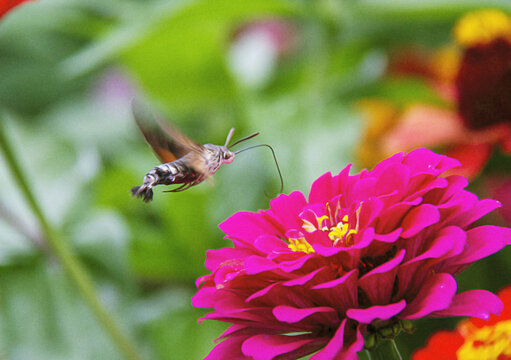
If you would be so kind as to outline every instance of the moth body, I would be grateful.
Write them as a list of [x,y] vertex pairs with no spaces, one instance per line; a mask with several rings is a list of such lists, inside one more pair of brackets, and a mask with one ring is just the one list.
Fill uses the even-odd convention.
[[133,196],[140,197],[146,202],[151,201],[153,196],[152,188],[158,185],[165,185],[181,184],[183,185],[166,192],[177,192],[185,190],[202,182],[217,171],[221,165],[233,162],[236,155],[226,147],[212,144],[205,144],[200,154],[191,152],[176,160],[156,166],[144,176],[143,185],[135,187],[131,189]]

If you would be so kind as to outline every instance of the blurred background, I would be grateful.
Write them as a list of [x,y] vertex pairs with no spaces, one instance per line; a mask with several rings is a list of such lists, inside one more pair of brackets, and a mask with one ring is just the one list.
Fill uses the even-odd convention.
[[[223,144],[230,127],[236,127],[235,140],[259,130],[261,134],[250,143],[267,143],[274,147],[285,181],[284,193],[299,190],[307,193],[312,181],[326,171],[337,172],[352,162],[356,171],[371,166],[391,153],[425,147],[457,157],[464,163],[459,172],[472,179],[471,190],[481,197],[495,197],[503,203],[501,211],[485,218],[486,223],[503,225],[511,223],[511,114],[478,112],[469,106],[482,90],[499,89],[488,98],[511,96],[511,82],[498,83],[501,78],[511,79],[507,49],[511,39],[499,33],[483,44],[472,43],[470,24],[456,27],[467,12],[483,8],[500,9],[504,18],[511,13],[510,1],[430,0],[333,0],[299,1],[253,0],[249,2],[165,0],[36,0],[15,7],[0,19],[0,108],[5,132],[30,186],[49,221],[73,249],[93,279],[101,300],[145,359],[200,359],[207,355],[226,324],[196,321],[207,311],[192,308],[190,300],[195,291],[195,279],[207,273],[204,262],[207,250],[228,246],[217,225],[236,211],[265,209],[280,189],[279,179],[270,152],[261,148],[245,152],[216,173],[213,184],[204,183],[183,193],[166,194],[156,187],[154,201],[148,204],[130,197],[129,188],[142,183],[144,174],[159,163],[136,128],[130,109],[132,98],[145,98],[179,129],[199,143]],[[0,156],[0,358],[16,360],[73,359],[120,359],[124,358],[96,320],[50,249],[37,221],[4,159]],[[476,288],[495,291],[508,284],[511,250],[507,249],[474,265],[459,277],[459,291]],[[458,319],[418,320],[416,333],[396,339],[406,359],[436,329],[454,327]],[[470,62],[471,50],[493,50],[489,65]],[[474,75],[471,65],[496,70],[485,76]],[[495,81],[484,87],[469,81]],[[495,65],[500,54],[506,67]]]

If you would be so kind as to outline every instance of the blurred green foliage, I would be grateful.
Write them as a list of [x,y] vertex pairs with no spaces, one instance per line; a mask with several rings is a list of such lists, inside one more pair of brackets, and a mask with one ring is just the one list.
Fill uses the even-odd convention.
[[[158,163],[135,128],[129,109],[131,97],[148,97],[184,132],[200,143],[223,143],[229,128],[235,127],[238,138],[259,130],[257,141],[274,146],[285,180],[285,192],[308,189],[313,179],[326,171],[337,172],[351,162],[361,123],[352,102],[361,96],[382,95],[402,103],[414,98],[438,101],[421,81],[384,82],[381,78],[390,50],[413,42],[428,47],[449,42],[452,23],[465,11],[483,6],[483,2],[466,0],[422,1],[333,0],[301,1],[254,0],[249,2],[214,1],[40,0],[21,6],[0,21],[0,108],[8,115],[7,130],[30,183],[49,220],[63,232],[93,276],[103,301],[148,359],[200,359],[206,355],[226,325],[213,323],[197,325],[197,318],[206,313],[190,307],[195,279],[207,272],[203,265],[206,250],[227,245],[217,225],[236,211],[268,208],[269,200],[263,193],[276,194],[280,183],[270,154],[260,149],[241,154],[233,164],[222,168],[215,177],[215,186],[206,183],[180,194],[165,194],[157,188],[154,201],[148,205],[129,197],[129,188],[142,182],[143,175]],[[0,158],[0,359],[121,359],[54,258],[48,254],[36,222]],[[230,53],[237,29],[243,24],[263,18],[277,18],[292,24],[297,40],[291,52],[278,58],[265,81],[252,87],[241,82],[230,66]],[[460,277],[460,287],[497,290],[509,280],[495,275],[496,267],[505,275],[511,253],[507,250],[474,266]],[[455,320],[420,320],[417,333],[398,338],[406,358],[436,328],[455,326]],[[484,6],[495,6],[511,11],[509,1],[485,1]]]

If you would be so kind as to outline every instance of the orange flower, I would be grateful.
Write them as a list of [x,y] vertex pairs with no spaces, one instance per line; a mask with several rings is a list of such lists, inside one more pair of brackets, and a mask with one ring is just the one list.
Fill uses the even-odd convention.
[[[411,103],[399,106],[389,101],[381,99],[365,100],[359,103],[366,122],[366,127],[358,151],[358,160],[363,167],[367,167],[387,156],[400,151],[409,151],[421,147],[428,147],[445,153],[459,160],[463,166],[454,172],[473,178],[480,172],[488,160],[495,145],[499,145],[504,153],[511,153],[511,69],[511,18],[499,10],[481,10],[467,14],[458,22],[453,31],[459,47],[446,47],[433,54],[408,51],[391,59],[390,74],[397,75],[414,75],[426,80],[438,97],[438,102],[445,105],[422,103]],[[382,120],[385,125],[378,125]]]
[[499,292],[499,297],[504,304],[504,309],[499,316],[491,315],[489,320],[485,321],[475,318],[471,318],[461,323],[455,331],[440,331],[431,336],[426,346],[416,351],[412,356],[412,360],[505,360],[511,360],[511,286],[509,286]]

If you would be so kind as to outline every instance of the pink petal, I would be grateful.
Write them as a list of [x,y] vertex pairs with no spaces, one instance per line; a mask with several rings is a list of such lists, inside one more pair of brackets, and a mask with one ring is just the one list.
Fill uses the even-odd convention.
[[[433,241],[429,249],[400,266],[398,271],[399,289],[396,295],[399,298],[403,296],[408,292],[421,286],[422,281],[427,277],[428,272],[432,269],[437,272],[448,272],[443,261],[449,257],[455,256],[459,254],[464,250],[466,243],[466,232],[459,228],[454,226],[450,226],[443,229],[438,232],[437,236]],[[435,265],[440,262],[440,266]]]
[[392,156],[391,157],[384,160],[379,163],[369,172],[371,176],[379,176],[379,175],[389,164],[396,163],[402,163],[405,158],[406,154],[402,153],[397,153]]
[[290,287],[293,286],[302,286],[308,283],[312,280],[317,279],[315,280],[321,279],[325,277],[326,276],[321,274],[325,273],[326,274],[331,274],[331,269],[328,267],[321,267],[311,272],[310,273],[303,276],[298,277],[294,279],[283,283],[282,285]]
[[401,228],[397,228],[397,229],[389,233],[385,234],[375,234],[374,237],[375,240],[380,241],[386,243],[392,243],[398,240],[401,234],[403,229]]
[[252,250],[243,248],[242,249],[230,248],[223,248],[216,250],[208,250],[206,253],[207,259],[206,257],[205,265],[208,270],[213,271],[217,269],[221,264],[228,261],[231,262],[236,259],[243,259],[251,255],[254,255],[256,252]]
[[216,339],[215,338],[214,343],[227,338],[238,336],[254,335],[262,333],[280,333],[282,330],[257,327],[244,325],[232,325]]
[[370,227],[369,227],[355,235],[355,242],[352,246],[345,248],[348,251],[354,249],[362,249],[367,248],[371,244],[374,239],[375,232],[374,228]]
[[199,319],[199,324],[205,320],[214,320],[234,323],[235,322],[238,324],[248,325],[256,323],[262,323],[266,321],[266,317],[261,314],[255,314],[251,313],[244,311],[246,312],[241,312],[229,314],[214,313],[210,313],[206,315]]
[[376,319],[387,320],[398,314],[405,309],[406,305],[406,301],[404,299],[394,304],[379,306],[374,306],[364,309],[350,309],[345,313],[348,317],[357,321],[364,324],[369,324]]
[[203,359],[206,360],[231,359],[236,360],[250,360],[250,358],[246,356],[242,353],[241,348],[243,341],[245,341],[246,337],[234,337],[225,340],[215,346],[211,352]]
[[281,286],[281,284],[277,282],[273,282],[275,283],[272,283],[266,287],[258,291],[253,292],[246,300],[246,302],[249,302],[255,299],[258,299],[266,295],[272,290],[277,287]]
[[302,222],[298,216],[307,202],[304,196],[300,191],[294,191],[288,195],[282,194],[270,202],[271,212],[276,219],[282,224],[284,228],[301,228]]
[[[303,296],[303,291],[296,291],[291,288],[283,286],[281,282],[275,282],[260,290],[255,292],[245,300],[246,303],[252,302],[256,304],[273,304],[273,306],[277,305],[287,305],[299,308],[304,308],[313,307],[314,305],[310,297]],[[270,311],[271,311],[271,308],[266,308]]]
[[321,351],[314,355],[309,359],[314,360],[333,360],[339,358],[339,353],[343,350],[344,344],[344,335],[347,322],[346,318],[340,325],[332,338],[328,343]]
[[[444,155],[440,155],[435,153],[430,150],[422,148],[414,150],[409,153],[402,163],[410,167],[412,171],[412,175],[425,172],[426,173],[440,174],[449,169],[460,166],[461,164],[458,160],[448,157]],[[435,172],[431,172],[432,169],[436,170]]]
[[396,228],[401,226],[401,220],[404,215],[412,208],[417,205],[421,203],[423,199],[420,197],[412,201],[406,202],[400,202],[382,210],[377,220],[377,224],[374,225],[378,233],[386,233],[394,231]]
[[290,250],[287,243],[281,239],[275,236],[267,235],[261,235],[255,240],[254,245],[255,248],[260,251],[267,254],[271,253],[276,250]]
[[470,264],[478,260],[488,256],[500,250],[505,246],[508,239],[507,236],[509,230],[501,227],[489,225],[483,225],[485,226],[480,226],[467,231],[467,247],[464,252],[449,262],[449,265],[457,265]]
[[441,155],[435,153],[427,149],[421,148],[412,151],[407,154],[402,163],[410,168],[411,172],[411,176],[424,173],[436,174],[435,167],[440,163]]
[[299,308],[282,305],[283,306],[278,306],[273,309],[273,313],[277,320],[288,323],[296,323],[301,321],[304,319],[316,314],[326,314],[333,315],[337,313],[336,310],[330,307],[325,307]]
[[282,236],[283,232],[282,229],[277,228],[271,223],[264,218],[261,214],[248,212],[237,212],[219,225],[220,229],[229,237],[238,239],[242,239],[250,243],[254,243],[258,236],[265,235],[273,235]]
[[433,204],[442,203],[446,201],[452,197],[456,193],[460,190],[464,188],[468,185],[468,180],[464,177],[457,175],[450,175],[444,179],[448,181],[448,186],[444,189],[434,189],[430,191],[427,195],[427,202]]
[[368,201],[369,198],[372,197],[374,192],[377,187],[377,180],[374,178],[366,178],[356,182],[350,192],[346,194],[347,200],[350,204],[356,201]]
[[279,264],[279,268],[285,272],[291,273],[292,272],[301,269],[307,263],[312,259],[316,258],[316,255],[313,253],[309,254],[305,254],[301,257],[296,260],[283,263]]
[[400,319],[414,320],[428,315],[433,312],[443,310],[449,307],[455,294],[456,294],[457,286],[456,282],[450,274],[440,273],[430,276],[422,286],[415,298],[411,301],[403,312],[399,316]]
[[464,221],[460,223],[460,226],[466,226],[481,218],[492,211],[502,206],[502,204],[498,201],[490,199],[484,199],[477,202],[473,209],[463,216]]
[[402,262],[405,256],[406,251],[403,248],[394,258],[370,271],[359,279],[359,287],[363,289],[373,304],[383,304],[388,303],[392,294],[393,286],[398,269],[398,267]]
[[411,260],[410,263],[433,258],[437,259],[449,253],[451,257],[458,254],[462,251],[466,241],[467,236],[465,231],[455,226],[450,226],[440,230],[437,237],[433,241],[429,249],[420,255]]
[[[308,335],[298,335],[294,336],[288,335],[261,335],[263,334],[254,336],[243,342],[241,347],[242,353],[251,359],[256,360],[271,360],[280,355],[283,355],[298,351],[302,348],[306,348],[302,355],[312,352],[320,346],[317,339],[312,338]],[[228,356],[224,359],[230,359]],[[298,358],[296,357],[287,357],[290,358]],[[217,358],[221,360],[225,358]]]
[[202,288],[198,290],[196,294],[192,298],[192,304],[194,307],[207,308],[213,308],[217,300],[218,295],[216,293],[217,289],[213,287],[205,287],[207,288]]
[[433,224],[437,223],[440,219],[440,214],[438,210],[435,206],[428,204],[423,204],[413,209],[407,214],[402,223],[403,231],[401,235],[402,238],[409,238],[417,234],[425,228]]
[[[434,178],[434,180],[427,182],[427,185],[423,185],[427,178],[431,178],[433,176],[428,174],[429,175],[421,175],[415,176],[409,184],[409,189],[414,189],[414,191],[411,191],[409,195],[404,198],[405,202],[418,197],[424,196],[428,196],[433,191],[438,189],[442,190],[448,187],[449,185],[448,181],[444,178]],[[427,203],[432,203],[431,201]]]
[[410,171],[408,167],[402,164],[398,163],[393,163],[395,164],[390,164],[384,168],[377,181],[379,185],[375,190],[375,195],[380,196],[385,194],[389,194],[397,190],[398,194],[403,192],[407,188],[410,178]]
[[270,271],[279,268],[279,265],[273,261],[263,257],[255,255],[245,258],[245,269],[247,274],[252,275],[261,273],[266,271]]
[[490,313],[498,315],[503,311],[503,303],[498,297],[498,296],[488,291],[482,290],[471,290],[456,295],[448,309],[434,312],[430,316],[436,317],[459,316],[465,316],[476,317],[485,320],[489,320]]
[[327,304],[337,309],[340,314],[344,313],[348,308],[358,306],[358,300],[357,286],[358,274],[358,269],[354,269],[344,275],[340,278],[314,286],[312,289],[319,295],[324,298]]
[[323,204],[330,200],[333,196],[338,194],[334,188],[334,184],[331,172],[327,172],[314,181],[311,188],[309,196],[309,203],[313,204],[318,203]]
[[[384,206],[383,202],[378,198],[375,197],[370,199],[362,205],[360,207],[360,214],[358,220],[358,225],[360,229],[366,228],[372,224],[375,218],[379,216],[381,211]],[[356,216],[353,218],[356,219]],[[356,223],[356,221],[353,222]]]

